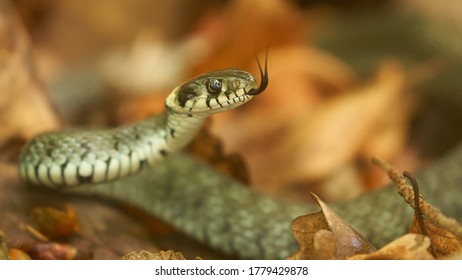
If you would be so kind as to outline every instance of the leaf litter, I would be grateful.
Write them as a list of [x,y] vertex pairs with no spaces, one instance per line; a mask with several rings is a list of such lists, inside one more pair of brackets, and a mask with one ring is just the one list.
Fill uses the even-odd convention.
[[[404,171],[404,175],[383,160],[375,158],[373,162],[384,169],[397,186],[398,192],[415,211],[409,233],[400,237],[377,250],[369,242],[338,216],[318,197],[312,194],[317,204],[321,207],[321,211],[296,218],[293,222],[292,230],[295,238],[299,244],[299,250],[288,259],[353,259],[358,260],[391,259],[396,260],[403,259],[408,260],[459,259],[462,252],[462,240],[460,236],[462,227],[455,219],[445,216],[441,211],[424,200],[422,196],[416,195],[420,198],[416,208],[414,193],[418,193],[418,186],[416,181],[410,173]],[[405,178],[409,178],[410,182]]]

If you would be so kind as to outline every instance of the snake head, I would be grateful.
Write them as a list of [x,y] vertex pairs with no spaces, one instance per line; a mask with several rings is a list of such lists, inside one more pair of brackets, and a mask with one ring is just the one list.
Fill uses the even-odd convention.
[[209,114],[226,111],[242,105],[265,90],[268,84],[267,65],[265,62],[265,69],[264,73],[258,60],[257,60],[261,76],[261,82],[259,87],[255,78],[248,72],[238,69],[227,69],[214,71],[198,76],[175,88],[166,100],[166,105],[169,109],[179,113],[191,114],[192,113],[202,113]]

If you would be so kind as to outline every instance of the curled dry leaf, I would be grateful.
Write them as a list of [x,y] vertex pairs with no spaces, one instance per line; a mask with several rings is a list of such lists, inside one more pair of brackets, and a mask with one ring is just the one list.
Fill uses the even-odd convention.
[[300,250],[288,259],[345,259],[357,254],[368,253],[374,252],[375,248],[362,236],[342,219],[338,216],[316,195],[312,194],[312,196],[321,208],[322,211],[299,217],[294,220],[292,226],[292,230],[295,238],[299,244]]
[[67,209],[65,212],[54,208],[48,207],[43,207],[39,208],[35,208],[33,211],[33,216],[36,223],[41,233],[50,238],[67,237],[79,231],[79,227],[76,216],[74,211],[71,207],[67,207]]
[[379,259],[384,260],[429,260],[434,259],[430,252],[428,250],[431,244],[429,238],[422,235],[416,234],[406,234],[398,239],[393,241],[377,251],[369,254],[361,254],[350,257],[349,259],[364,260],[375,260]]
[[186,260],[181,252],[176,252],[172,250],[163,251],[163,250],[156,253],[152,253],[144,250],[140,250],[138,251],[134,251],[129,253],[125,255],[120,258],[122,260]]
[[[430,238],[431,242],[431,251],[436,259],[450,258],[459,253],[462,253],[462,240],[446,229],[433,223],[424,217],[422,217],[423,225],[425,228],[425,235]],[[415,216],[414,217],[410,229],[410,233],[422,234],[422,232]]]

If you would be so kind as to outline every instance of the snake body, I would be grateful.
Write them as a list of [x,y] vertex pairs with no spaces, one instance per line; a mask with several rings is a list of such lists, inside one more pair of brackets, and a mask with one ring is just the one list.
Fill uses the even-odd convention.
[[[25,147],[20,159],[19,168],[21,177],[30,183],[54,187],[59,187],[103,180],[100,184],[86,184],[78,188],[70,188],[76,193],[112,199],[134,205],[170,223],[187,234],[217,249],[241,258],[264,258],[271,259],[287,257],[297,249],[291,231],[291,222],[293,217],[319,210],[315,207],[268,197],[254,191],[231,179],[219,175],[210,168],[180,153],[171,153],[187,143],[210,113],[224,110],[243,104],[266,88],[267,74],[263,75],[262,83],[258,88],[253,77],[236,70],[226,70],[206,74],[175,89],[167,101],[167,112],[140,123],[103,132],[63,132],[40,135]],[[389,186],[355,200],[331,205],[338,214],[376,245],[380,246],[405,233],[412,217],[412,210],[397,196],[393,187]],[[436,163],[416,175],[424,197],[449,215],[460,219],[462,215],[462,146],[461,144]],[[240,82],[239,93],[227,91],[227,85],[233,84],[230,79]],[[392,36],[410,25],[406,23],[387,35]],[[458,93],[452,96],[462,105],[462,100],[459,87]],[[364,39],[372,35],[359,35],[357,40],[362,45]],[[368,23],[378,22],[377,17],[369,15]],[[454,91],[457,83],[443,83]],[[204,97],[193,106],[193,99],[198,96]],[[219,94],[212,92],[221,84],[222,89]],[[355,26],[368,27],[372,25],[361,22]],[[380,33],[378,42],[384,41],[385,33]],[[238,72],[243,74],[244,78],[232,76]],[[361,30],[353,26],[354,34]],[[136,176],[125,176],[140,171]],[[418,46],[423,49],[427,45],[423,43]],[[82,167],[81,162],[86,162],[87,167]],[[140,168],[153,164],[152,168]],[[451,61],[461,61],[452,57]],[[74,147],[71,153],[69,146]],[[384,22],[390,22],[388,17]],[[361,53],[360,58],[366,55]]]

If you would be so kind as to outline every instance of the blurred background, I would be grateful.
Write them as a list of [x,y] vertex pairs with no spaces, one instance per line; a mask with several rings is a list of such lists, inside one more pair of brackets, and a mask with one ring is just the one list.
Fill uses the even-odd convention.
[[[15,165],[20,148],[29,139],[40,132],[65,128],[84,127],[96,128],[116,126],[141,120],[164,111],[165,98],[173,88],[195,75],[222,68],[241,68],[259,77],[256,56],[262,61],[268,51],[269,86],[266,91],[247,105],[226,113],[214,115],[188,151],[224,172],[262,192],[305,202],[311,190],[328,201],[351,199],[382,186],[389,182],[384,173],[370,163],[372,156],[380,157],[405,170],[416,171],[438,160],[458,144],[462,136],[462,36],[462,5],[459,0],[412,0],[311,1],[295,0],[189,0],[154,1],[142,0],[41,0],[0,1],[0,167],[1,209],[0,229],[4,231],[7,245],[24,249],[34,258],[49,258],[49,251],[58,252],[58,258],[118,258],[128,251],[141,248],[153,250],[152,231],[161,239],[172,236],[173,230],[132,209],[123,208],[144,222],[144,227],[127,216],[98,202],[57,197],[50,194],[31,194],[19,186]],[[75,210],[78,214],[82,234],[73,237],[72,244],[44,243],[27,228],[33,207],[43,205],[64,208],[64,203],[75,228]],[[180,248],[189,256],[216,257],[196,248],[184,250],[195,243],[175,236],[159,248]]]
[[[105,127],[130,123],[163,111],[165,98],[173,88],[194,75],[221,68],[242,68],[259,76],[255,55],[263,59],[265,51],[269,52],[269,86],[266,92],[244,107],[213,117],[207,128],[218,140],[202,141],[202,149],[191,148],[204,159],[216,157],[208,145],[231,157],[222,169],[257,188],[266,192],[295,198],[302,197],[309,191],[315,191],[333,200],[350,198],[388,182],[382,173],[369,164],[373,156],[381,157],[411,172],[421,168],[449,151],[461,138],[462,83],[459,78],[462,68],[462,39],[458,35],[462,25],[462,7],[458,0],[446,1],[444,6],[433,0],[293,1],[286,0],[158,1],[137,0],[47,1],[17,0],[2,4],[2,40],[5,65],[19,64],[19,76],[15,67],[6,67],[1,71],[28,81],[22,84],[5,84],[6,92],[0,102],[5,126],[0,132],[2,146],[7,146],[12,137],[27,139],[41,131],[74,126]],[[232,165],[239,165],[236,171]]]

